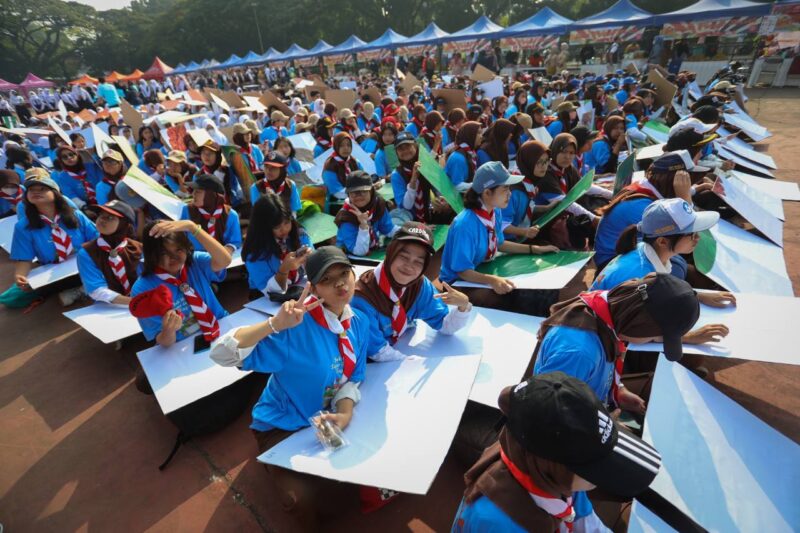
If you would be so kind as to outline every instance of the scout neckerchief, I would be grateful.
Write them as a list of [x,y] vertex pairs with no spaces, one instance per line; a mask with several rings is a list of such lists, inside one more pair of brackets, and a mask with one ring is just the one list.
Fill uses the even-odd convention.
[[480,222],[484,225],[488,233],[488,241],[485,261],[491,261],[496,255],[498,246],[497,241],[495,217],[496,214],[493,208],[489,214],[484,207],[476,209],[473,210]]
[[535,198],[538,193],[538,189],[533,182],[533,180],[526,177],[522,181],[527,197],[527,204],[525,218],[530,225],[533,221]]
[[513,463],[509,458],[501,446],[500,453],[501,459],[514,479],[527,491],[537,506],[552,516],[557,519],[562,520],[568,531],[572,531],[573,525],[576,515],[572,505],[572,498],[570,497],[565,500],[554,496],[537,487],[532,478]]
[[[280,259],[282,262],[290,252],[288,244],[288,239],[277,240],[277,242],[281,251],[280,254]],[[301,277],[300,271],[296,269],[291,271],[287,274],[287,279],[291,285],[297,284],[300,281]]]
[[633,183],[625,187],[626,190],[630,191],[634,194],[640,194],[648,197],[654,200],[663,199],[663,195],[646,179],[639,182]]
[[424,129],[424,122],[417,117],[415,115],[412,119],[412,123],[416,126],[418,134]]
[[405,330],[407,326],[407,316],[406,311],[401,303],[401,299],[406,291],[405,287],[401,289],[399,295],[395,292],[391,285],[388,275],[384,269],[386,262],[382,262],[375,268],[375,276],[378,280],[378,285],[383,294],[389,298],[394,304],[392,311],[391,320],[392,334],[390,344],[394,345]]
[[351,173],[350,162],[353,157],[349,156],[347,158],[343,158],[337,153],[339,152],[334,151],[331,157],[339,164],[343,166],[345,177]]
[[67,170],[67,174],[72,178],[80,182],[84,190],[87,199],[87,203],[92,204],[96,204],[96,197],[94,189],[88,181],[87,172],[84,168],[84,170],[78,172],[74,172]]
[[561,169],[552,162],[551,161],[549,166],[550,170],[559,180],[559,187],[563,194],[566,194],[568,191],[567,183],[565,175],[566,169]]
[[[371,250],[378,247],[380,245],[377,234],[374,229],[373,218],[377,209],[374,208],[365,212],[368,214],[368,221],[370,240],[369,249]],[[343,209],[354,214],[360,210],[352,205],[348,197],[344,202]],[[374,205],[377,202],[373,202]]]
[[16,207],[23,198],[23,191],[21,187],[17,187],[17,193],[14,195],[10,195],[6,193],[0,188],[0,199],[5,200],[9,202]]
[[362,112],[361,116],[364,122],[366,131],[371,131],[380,126],[377,120],[374,115],[369,119],[366,118]]
[[201,207],[196,208],[206,222],[206,230],[212,238],[216,238],[216,223],[218,218],[222,215],[224,208],[223,202],[220,202],[213,212],[210,213]]
[[280,185],[277,186],[271,181],[266,178],[262,179],[263,186],[265,191],[271,190],[277,194],[278,196],[282,195],[285,190],[286,186],[286,179],[277,180],[274,181],[280,181]]
[[[435,145],[436,137],[436,133],[426,127],[423,127],[419,135],[425,140],[429,147],[432,152]],[[441,142],[438,148],[435,153],[438,155],[442,154]]]
[[97,240],[97,246],[108,254],[108,263],[117,280],[124,289],[124,295],[130,294],[130,284],[127,275],[124,261],[120,254],[127,247],[128,243],[127,239],[123,239],[118,245],[112,248],[110,244],[101,236]]
[[40,213],[40,219],[50,226],[52,239],[57,253],[57,262],[60,263],[66,261],[70,254],[74,251],[71,239],[67,232],[59,225],[61,217],[57,214],[52,220]]
[[[356,357],[353,345],[346,333],[351,324],[350,318],[341,321],[325,312],[321,305],[308,312],[318,325],[334,334],[338,336],[338,349],[343,365],[343,374],[338,383],[339,387],[347,382],[351,376],[356,366]],[[311,295],[303,302],[307,306],[319,300],[316,296]]]
[[249,143],[244,146],[240,146],[239,150],[242,155],[247,161],[251,171],[256,171],[256,163],[254,158],[252,154],[253,150],[252,151],[252,147]]
[[197,292],[188,284],[187,277],[187,268],[185,264],[177,278],[159,267],[154,270],[156,276],[167,283],[176,286],[180,290],[196,319],[205,339],[210,342],[220,336],[220,327],[216,317],[211,311]]
[[321,137],[317,137],[316,140],[319,145],[324,149],[327,150],[331,145],[331,141],[328,139]]
[[461,143],[457,145],[457,150],[464,154],[467,161],[469,167],[468,180],[471,182],[475,172],[477,168],[477,154],[473,147],[466,143]]
[[612,386],[612,396],[615,402],[619,403],[618,397],[621,387],[621,376],[623,371],[624,359],[623,355],[627,348],[626,343],[619,339],[613,325],[610,309],[607,299],[608,291],[592,291],[579,294],[581,299],[608,328],[613,334],[617,344],[617,351],[620,355],[615,359],[614,366],[614,380]]

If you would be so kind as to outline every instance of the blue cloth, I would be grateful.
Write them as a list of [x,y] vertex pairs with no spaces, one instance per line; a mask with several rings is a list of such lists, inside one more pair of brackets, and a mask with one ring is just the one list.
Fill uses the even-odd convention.
[[448,157],[445,166],[445,172],[454,186],[466,181],[469,177],[469,163],[466,156],[461,151],[453,151]]
[[512,104],[507,109],[504,115],[504,118],[508,119],[512,116],[518,112],[522,112],[526,111],[524,109],[520,110],[518,109],[516,105]]
[[259,138],[259,142],[263,144],[265,141],[269,141],[270,148],[272,148],[275,141],[280,137],[284,137],[288,136],[288,132],[285,127],[281,127],[279,130],[272,126],[268,126],[262,130]]
[[623,89],[621,89],[615,94],[615,98],[618,102],[620,107],[625,104],[629,97],[629,95],[627,91]]
[[[78,251],[77,258],[77,263],[80,278],[87,293],[91,294],[94,291],[101,288],[108,288],[108,283],[102,271],[84,248],[82,248]],[[141,271],[141,262],[137,267],[137,278]],[[135,282],[135,279],[129,279],[129,282]]]
[[[148,150],[160,150],[165,156],[169,154],[168,153],[165,147],[159,141],[155,141]],[[141,142],[136,144],[136,153],[140,160],[143,160],[143,155],[145,150]],[[148,170],[144,169],[149,175],[152,171],[146,171]]]
[[[442,328],[444,319],[449,312],[448,306],[441,299],[437,299],[433,296],[438,293],[430,280],[422,276],[422,286],[414,302],[406,312],[408,326],[412,327],[412,322],[418,319],[423,321],[433,329],[438,331]],[[351,305],[355,308],[361,310],[368,319],[370,336],[367,351],[367,355],[373,355],[379,351],[391,340],[393,333],[391,325],[391,317],[380,313],[366,300],[356,294]]]
[[502,211],[504,222],[513,226],[519,227],[523,224],[528,207],[529,201],[526,191],[516,188],[512,188],[508,205]]
[[562,133],[564,129],[563,124],[561,120],[555,120],[545,127],[546,129],[551,136],[551,137],[555,138],[558,134]]
[[360,144],[363,150],[369,154],[374,154],[378,147],[378,142],[374,139],[370,137],[365,137]]
[[98,84],[97,91],[97,97],[104,99],[108,107],[118,107],[120,104],[120,99],[116,89],[112,84],[108,83]]
[[[487,496],[481,496],[473,502],[468,504],[462,500],[454,521],[451,533],[525,533],[527,530],[519,525],[492,501]],[[530,504],[535,505],[532,500]]]
[[[89,202],[86,193],[81,181],[70,176],[66,170],[52,173],[52,177],[60,187],[62,195],[71,198],[77,198],[85,202]],[[103,177],[103,172],[95,162],[85,164],[86,176],[88,181],[95,190],[95,196],[97,185]]]
[[[353,254],[359,230],[358,224],[347,222],[342,224],[338,228],[336,246],[344,248],[347,253]],[[394,229],[394,224],[391,218],[388,208],[385,209],[382,217],[377,221],[371,223],[374,232],[378,235],[383,235],[388,237]]]
[[486,151],[482,149],[477,149],[477,166],[479,167],[488,162],[493,161],[492,157]]
[[[266,288],[269,281],[278,271],[282,262],[279,257],[271,254],[270,256],[257,258],[250,256],[243,258],[248,272],[248,280],[249,288],[263,292]],[[307,234],[301,230],[299,235],[300,247],[306,246],[313,251],[313,246]]]
[[[338,176],[336,172],[329,170],[324,170],[322,175],[323,179],[323,182],[326,187],[328,195],[334,195],[344,190],[345,187],[339,182]],[[356,161],[358,170],[364,170],[360,162]]]
[[[291,183],[290,210],[294,213],[300,212],[301,206],[301,200],[296,186],[293,182]],[[250,186],[250,200],[253,206],[262,194],[257,185],[259,183],[257,182]]]
[[[463,271],[477,268],[485,259],[488,248],[489,232],[477,216],[471,209],[464,209],[453,221],[449,230],[443,253],[440,277],[443,282],[451,283],[458,279],[458,274]],[[498,248],[504,241],[502,230],[503,217],[500,209],[495,208],[495,224]]]
[[[303,172],[300,163],[295,158],[290,158],[289,163],[287,167],[287,176],[291,176],[298,173]],[[262,157],[263,159],[263,154]]]
[[388,176],[392,173],[393,169],[389,167],[389,163],[388,162],[383,148],[378,148],[375,154],[375,158],[374,160],[376,169],[376,173],[379,177],[384,178]]
[[[655,268],[645,254],[645,243],[640,242],[635,249],[625,254],[615,257],[602,271],[597,277],[589,290],[610,290],[622,283],[629,280],[643,277],[650,273],[655,272]],[[681,279],[686,279],[687,267],[686,260],[679,256],[675,256],[671,259],[673,275]]]
[[[167,174],[164,179],[165,183],[167,187],[171,192],[176,193],[180,191],[180,185],[176,179],[171,176]],[[106,186],[110,189],[110,186]]]
[[[51,227],[46,222],[42,228],[34,229],[29,226],[27,218],[21,218],[16,223],[12,239],[11,252],[10,256],[13,261],[30,261],[37,259],[40,264],[49,264],[57,262],[57,252],[53,243]],[[84,242],[88,242],[97,238],[98,233],[93,222],[86,217],[80,210],[74,210],[79,225],[74,229],[67,228],[61,220],[58,225],[66,231],[71,240],[74,252],[78,251]]]
[[607,168],[607,165],[611,157],[611,148],[608,143],[603,140],[598,140],[593,143],[592,148],[585,156],[584,162],[590,169],[594,169],[596,173],[602,173],[615,172],[616,169]]
[[[187,282],[193,288],[216,318],[220,319],[228,315],[227,311],[222,307],[213,291],[211,283],[224,281],[226,269],[214,273],[211,267],[212,257],[206,252],[194,251],[192,263],[188,268]],[[134,283],[131,293],[132,297],[156,288],[160,285],[164,285],[172,292],[173,302],[173,309],[179,310],[183,314],[184,320],[182,326],[176,333],[176,340],[180,341],[200,331],[195,318],[183,294],[178,287],[162,280],[152,273],[141,277]],[[161,332],[162,322],[162,317],[137,318],[146,339],[153,340]]]
[[407,131],[411,133],[415,138],[419,136],[420,132],[420,131],[416,125],[412,120],[411,122],[409,122],[405,129],[405,131]]
[[408,187],[408,183],[398,170],[394,170],[391,175],[390,179],[393,191],[395,202],[398,208],[403,208],[403,200]]
[[[242,243],[242,238],[239,214],[233,209],[229,209],[228,216],[226,222],[225,230],[221,241],[223,245],[231,245],[241,249]],[[197,239],[193,235],[188,234],[190,240],[196,251],[205,251],[205,249]],[[191,220],[188,206],[184,205],[181,214],[180,220]],[[205,222],[200,224],[205,230]]]
[[[4,217],[17,212],[14,207],[13,203],[9,201],[4,199],[0,199],[0,218]],[[24,201],[20,201],[17,205],[16,209],[19,211],[18,218],[24,214],[25,208]],[[22,190],[22,198],[24,199],[26,192],[24,185],[20,185],[20,189]]]
[[626,131],[633,129],[638,129],[638,120],[634,115],[630,114],[629,114],[625,116],[625,123]]
[[615,250],[617,241],[622,233],[629,225],[639,223],[642,219],[644,211],[653,200],[647,198],[639,198],[619,203],[602,217],[598,226],[595,239],[595,263],[601,265],[613,259],[616,254]]
[[260,170],[264,161],[264,155],[259,146],[251,143],[250,145],[251,149],[251,155],[255,162],[256,167],[255,171]]
[[328,149],[319,144],[318,144],[314,146],[313,156],[315,159],[327,151]]
[[[252,411],[253,420],[250,427],[258,431],[266,431],[277,428],[291,432],[309,426],[308,418],[321,409],[327,409],[338,388],[337,384],[343,375],[343,363],[338,346],[338,336],[320,325],[309,315],[295,328],[285,330],[262,339],[255,347],[253,351],[242,363],[241,369],[271,374],[268,383]],[[349,380],[356,383],[363,382],[367,355],[366,348],[369,333],[369,322],[359,310],[354,311],[347,334],[352,344],[357,358],[355,368]]]
[[359,114],[357,118],[357,124],[359,129],[366,134],[370,132],[375,128],[379,127],[380,123],[379,118],[377,114],[373,114],[373,122],[369,125],[362,114]]
[[105,182],[101,180],[97,185],[95,189],[96,198],[98,205],[103,205],[111,200],[113,189],[111,185]]

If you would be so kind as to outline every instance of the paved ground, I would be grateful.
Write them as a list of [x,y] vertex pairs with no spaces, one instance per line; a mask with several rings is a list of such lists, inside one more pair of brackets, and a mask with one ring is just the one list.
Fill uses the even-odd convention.
[[[256,445],[248,429],[249,412],[220,433],[192,441],[181,450],[164,473],[156,469],[172,447],[176,429],[164,417],[154,399],[138,392],[134,386],[135,352],[145,346],[142,340],[127,343],[121,352],[113,351],[60,315],[62,310],[54,297],[27,315],[0,308],[0,521],[8,532],[39,531],[291,531],[295,528],[275,509],[274,492],[262,467],[255,463]],[[706,361],[718,388],[792,439],[800,443],[800,367],[719,359]],[[403,495],[391,505],[364,518],[356,510],[337,520],[330,530],[447,531],[460,498],[462,471],[456,461],[448,457],[427,497]],[[762,145],[778,161],[778,179],[800,181],[800,156],[795,130],[800,121],[800,91],[750,91],[752,115],[776,134]],[[785,203],[787,221],[784,231],[786,259],[796,292],[800,287],[800,203]],[[241,284],[227,284],[223,304],[232,311],[239,308],[247,296]],[[11,284],[12,268],[5,253],[0,258],[0,287]]]

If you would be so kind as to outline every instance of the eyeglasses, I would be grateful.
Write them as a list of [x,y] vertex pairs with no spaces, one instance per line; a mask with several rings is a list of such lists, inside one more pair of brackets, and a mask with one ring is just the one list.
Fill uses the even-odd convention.
[[547,166],[549,162],[549,158],[542,158],[536,162],[536,166]]

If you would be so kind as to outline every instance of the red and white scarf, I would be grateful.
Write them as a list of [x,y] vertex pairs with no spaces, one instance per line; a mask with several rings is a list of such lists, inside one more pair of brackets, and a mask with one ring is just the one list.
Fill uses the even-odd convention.
[[119,253],[126,248],[128,243],[127,239],[123,239],[118,245],[112,248],[101,235],[97,240],[97,246],[108,254],[108,262],[110,267],[116,278],[124,289],[124,295],[129,295],[131,287],[127,275],[123,259]]
[[0,199],[5,200],[11,203],[12,205],[17,206],[23,198],[23,190],[21,187],[17,187],[17,191],[16,195],[10,195],[6,193],[0,189]]
[[389,298],[394,304],[392,311],[391,321],[392,333],[390,344],[394,345],[405,330],[407,326],[407,316],[406,311],[401,303],[401,299],[406,291],[405,287],[401,289],[399,296],[393,289],[387,275],[386,271],[384,270],[385,262],[381,262],[376,268],[374,274],[378,280],[378,284],[383,294]]
[[[356,355],[351,341],[346,333],[351,324],[350,319],[340,320],[325,312],[323,306],[318,306],[308,312],[318,325],[334,334],[338,336],[338,344],[339,354],[342,360],[343,366],[343,374],[338,383],[339,387],[349,380],[356,366]],[[317,297],[312,295],[307,298],[304,303],[307,306],[317,301]]]
[[551,161],[550,166],[551,171],[559,180],[559,186],[563,194],[566,194],[568,191],[567,183],[565,175],[565,169],[561,169],[553,163]]
[[[416,193],[413,210],[414,220],[418,222],[427,222],[425,214],[426,210],[426,199],[422,184],[418,179],[418,181]],[[399,168],[408,182],[411,178],[413,174],[413,169],[408,169],[402,165]]]
[[[375,209],[365,212],[369,215],[368,217],[368,221],[370,240],[369,249],[371,250],[378,247],[380,243],[376,232],[374,228],[373,219],[375,213]],[[347,211],[355,214],[358,209],[354,206],[352,204],[349,199],[346,199],[343,204],[343,208]]]
[[56,215],[53,220],[42,214],[40,214],[40,218],[51,227],[51,234],[53,243],[57,253],[57,262],[60,263],[64,262],[74,250],[71,239],[66,230],[62,228],[59,224],[61,218],[60,215]]
[[548,493],[538,487],[534,482],[532,478],[513,463],[501,448],[500,453],[503,462],[514,479],[527,491],[537,507],[543,510],[555,518],[562,521],[568,531],[572,531],[573,523],[575,519],[576,515],[572,505],[572,498],[570,497],[564,500]]
[[[287,275],[287,279],[292,286],[300,282],[301,276],[300,270],[291,270]],[[281,251],[280,255],[280,259],[282,262],[290,252],[288,245],[287,239],[277,241]]]
[[316,140],[317,144],[318,144],[323,148],[327,150],[331,145],[331,141],[322,137],[317,137]]
[[184,264],[178,278],[160,268],[155,269],[155,275],[160,279],[179,288],[196,319],[205,339],[210,342],[220,336],[220,327],[216,317],[211,311],[200,296],[187,282],[187,268]]
[[[435,132],[431,131],[427,127],[423,127],[419,135],[424,138],[428,145],[432,152],[435,145],[436,137]],[[438,155],[442,154],[441,142],[438,148],[435,153]]]
[[525,217],[529,225],[533,222],[533,212],[535,204],[535,198],[538,193],[538,188],[534,185],[533,181],[526,177],[522,182],[528,199]]
[[497,253],[498,249],[496,230],[496,213],[493,208],[490,213],[483,208],[481,209],[473,209],[479,220],[486,228],[488,233],[488,243],[485,261],[491,261]]
[[218,218],[222,215],[223,211],[223,205],[221,204],[211,213],[200,207],[199,206],[198,211],[206,222],[206,230],[212,238],[216,238],[216,223]]
[[582,293],[579,295],[581,299],[594,313],[597,317],[601,319],[612,332],[616,340],[617,345],[617,349],[619,356],[615,359],[614,366],[614,379],[612,385],[612,396],[614,401],[618,403],[618,397],[621,387],[621,377],[623,372],[624,360],[623,354],[627,351],[627,344],[619,339],[614,328],[609,305],[607,299],[608,291],[591,291]]
[[248,145],[243,147],[239,147],[239,150],[242,155],[247,161],[249,165],[251,171],[255,172],[257,169],[255,160],[252,154],[253,150],[252,151],[252,147],[249,143]]
[[80,172],[74,172],[67,170],[67,174],[72,178],[76,180],[80,181],[85,193],[87,199],[87,203],[92,204],[96,204],[96,196],[95,191],[88,180],[87,173],[86,169]]
[[419,135],[424,128],[424,122],[418,118],[417,117],[413,117],[412,119],[412,123],[416,126],[418,134]]
[[265,191],[271,190],[279,196],[285,191],[286,185],[286,180],[281,180],[281,184],[276,188],[271,181],[266,178],[262,180]]
[[473,175],[477,167],[477,154],[473,147],[466,143],[461,143],[457,145],[457,149],[467,156],[467,161],[470,166],[470,175]]
[[342,165],[344,169],[345,177],[351,173],[350,163],[351,159],[351,155],[346,158],[342,158],[335,150],[331,157],[338,163]]

